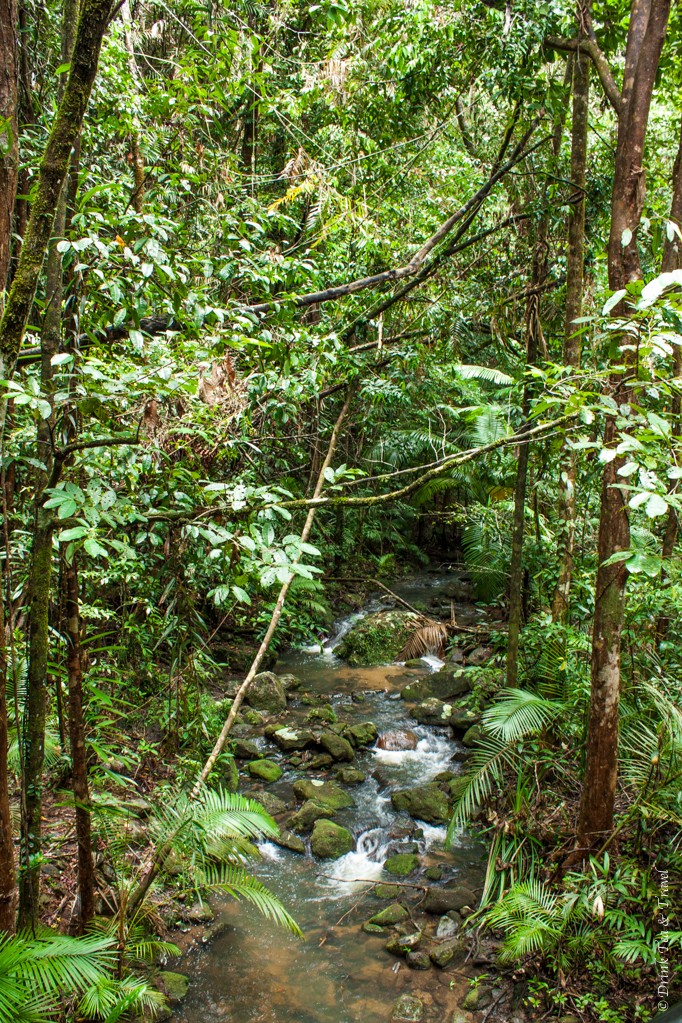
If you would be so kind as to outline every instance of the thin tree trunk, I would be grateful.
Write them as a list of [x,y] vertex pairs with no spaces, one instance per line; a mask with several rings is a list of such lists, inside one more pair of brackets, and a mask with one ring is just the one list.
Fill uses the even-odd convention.
[[[563,358],[564,365],[579,369],[581,356],[581,335],[576,321],[582,316],[583,300],[585,229],[585,200],[589,104],[589,56],[579,50],[573,65],[573,94],[571,152],[571,183],[574,190],[569,211],[565,327]],[[574,451],[565,448],[561,461],[559,495],[561,527],[560,540],[560,566],[552,603],[552,617],[554,622],[564,622],[568,618],[574,555],[576,502],[575,487],[576,476]]]
[[19,68],[17,38],[18,12],[16,0],[4,0],[0,5],[0,126],[0,224],[0,293],[5,288],[10,262],[14,205],[17,191],[19,159],[18,142],[18,102]]
[[[627,571],[623,562],[605,564],[612,556],[631,547],[627,494],[618,487],[620,457],[605,464],[602,486],[591,664],[591,690],[585,770],[577,832],[577,851],[581,856],[612,831],[618,768],[618,727],[621,637],[624,618]],[[645,191],[643,155],[651,99],[669,16],[670,0],[634,0],[631,12],[615,160],[608,259],[609,285],[613,292],[642,277],[636,235],[641,217]],[[616,369],[609,388],[618,405],[628,402],[630,395],[627,374]],[[612,448],[618,437],[617,421],[611,415],[605,422],[604,445]],[[619,316],[625,312],[624,302],[613,311]]]
[[87,923],[94,915],[95,889],[95,879],[91,827],[91,808],[87,769],[87,759],[83,702],[79,600],[79,587],[77,563],[75,554],[72,563],[64,566],[66,634],[68,646],[67,653],[67,663],[69,706],[69,727],[72,769],[72,782],[75,806],[76,830],[78,849],[78,886],[80,907],[78,917],[77,932],[82,933]]
[[[282,614],[287,594],[294,577],[291,573],[281,588],[266,633],[246,676],[238,690],[220,734],[190,794],[190,799],[196,799],[207,780],[224,746],[240,708],[268,650]],[[167,857],[171,846],[166,844],[155,851],[141,882],[128,899],[127,911],[132,916],[144,900],[149,889]],[[355,390],[351,385],[332,432],[326,456],[319,473],[314,495],[314,499],[320,498],[325,482],[325,471],[331,464],[337,444],[341,429]],[[314,506],[309,509],[301,535],[301,543],[306,542],[310,534],[317,508]]]
[[21,830],[21,871],[19,881],[19,929],[32,928],[38,919],[40,879],[40,866],[37,860],[41,850],[42,779],[44,759],[46,700],[46,681],[48,654],[48,619],[52,555],[52,538],[53,528],[51,512],[38,505],[36,509],[31,560],[27,694],[24,711],[22,744],[24,753],[24,772],[22,781],[24,797],[24,811]]
[[[144,201],[145,167],[140,144],[139,118],[134,113],[133,118],[133,128],[131,134],[131,153],[134,182],[134,188],[131,198],[132,207],[140,215],[143,211]],[[142,91],[142,83],[135,55],[133,21],[128,0],[124,0],[121,6],[121,15],[124,27],[124,35],[127,54],[128,68],[138,94]]]
[[[507,685],[514,688],[518,682],[518,660],[519,644],[523,615],[523,546],[527,481],[530,444],[521,444],[518,450],[517,468],[515,488],[509,585],[509,616],[506,659]],[[539,334],[541,330],[539,315],[539,296],[533,293],[528,300],[526,334],[527,339],[526,356],[526,370],[537,363]],[[522,411],[524,425],[528,425],[531,400],[531,384],[527,378],[523,388]]]

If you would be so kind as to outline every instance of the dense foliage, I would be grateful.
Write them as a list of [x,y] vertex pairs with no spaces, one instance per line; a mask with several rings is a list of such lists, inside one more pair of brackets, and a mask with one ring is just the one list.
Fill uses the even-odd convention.
[[[481,684],[495,694],[453,823],[477,822],[489,832],[491,862],[479,918],[504,937],[501,958],[533,972],[543,1010],[573,1009],[603,1020],[640,1018],[634,991],[655,986],[657,874],[680,867],[680,574],[677,538],[682,333],[678,55],[680,13],[652,0],[646,37],[663,21],[662,57],[648,62],[652,103],[627,78],[640,5],[551,3],[388,0],[254,3],[181,0],[112,3],[83,126],[74,122],[32,293],[28,248],[49,167],[39,165],[71,80],[77,0],[18,0],[4,58],[15,86],[0,95],[4,145],[0,169],[11,185],[6,301],[0,341],[6,388],[1,451],[3,635],[0,765],[5,840],[0,928],[14,930],[15,878],[10,855],[21,819],[19,925],[33,927],[39,918],[39,874],[50,849],[40,837],[42,812],[57,800],[83,840],[111,857],[114,923],[105,936],[86,935],[87,970],[67,937],[5,938],[0,948],[0,1018],[51,1018],[62,987],[85,1018],[107,1018],[153,1000],[130,952],[128,979],[111,936],[155,927],[146,912],[171,851],[190,890],[220,887],[296,928],[284,909],[246,870],[252,839],[274,828],[266,813],[219,788],[230,776],[229,751],[220,753],[203,789],[193,788],[230,706],[215,699],[219,672],[244,675],[285,590],[286,601],[271,648],[309,641],[328,627],[342,580],[395,576],[434,557],[465,566],[481,603],[509,614],[510,665],[489,670]],[[149,848],[131,857],[124,821],[137,776],[157,784]],[[628,193],[620,168],[642,157],[628,133],[639,116],[647,135],[636,200],[612,241]],[[578,69],[586,64],[586,179],[576,180]],[[616,721],[597,718],[608,671]],[[83,932],[96,906],[74,910],[69,926]],[[323,465],[333,428],[348,399],[330,466]],[[608,806],[600,824],[590,806],[590,790]],[[81,26],[94,16],[95,0],[81,0]],[[303,513],[316,507],[311,536],[303,533]],[[578,978],[595,963],[592,995]],[[591,758],[612,745],[610,766]]]

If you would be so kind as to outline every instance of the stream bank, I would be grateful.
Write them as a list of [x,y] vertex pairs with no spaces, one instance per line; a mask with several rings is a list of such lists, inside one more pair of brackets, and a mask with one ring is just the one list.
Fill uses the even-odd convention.
[[[406,665],[349,666],[334,654],[357,623],[391,604],[379,597],[339,623],[332,638],[308,649],[292,651],[278,661],[273,679],[264,678],[263,691],[236,729],[235,748],[242,792],[259,800],[276,818],[283,832],[278,843],[262,843],[257,875],[279,896],[303,929],[304,941],[282,932],[247,906],[231,902],[217,907],[211,942],[193,947],[182,966],[191,978],[188,995],[173,1017],[182,1023],[355,1023],[379,1023],[411,1021],[462,1023],[476,1018],[471,1011],[493,1005],[503,994],[486,979],[470,984],[486,970],[470,952],[460,930],[478,902],[485,866],[485,849],[471,835],[459,834],[445,850],[446,827],[467,753],[460,728],[453,728],[441,708],[457,711],[457,699],[445,705],[433,692],[446,697],[463,669],[432,656]],[[461,594],[463,581],[425,573],[395,586],[400,597],[430,610],[452,605],[454,585]],[[456,605],[457,622],[477,622],[479,611],[464,600]],[[458,684],[453,689],[465,697],[471,686]],[[325,838],[342,839],[341,846],[325,844]],[[278,679],[286,699],[277,696]]]

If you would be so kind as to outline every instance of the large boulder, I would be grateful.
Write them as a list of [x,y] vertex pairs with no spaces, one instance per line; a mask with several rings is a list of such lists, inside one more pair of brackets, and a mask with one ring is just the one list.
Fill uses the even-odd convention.
[[336,655],[347,661],[352,666],[372,666],[394,662],[410,636],[423,620],[420,616],[412,612],[400,611],[382,611],[365,618],[346,634],[334,651]]
[[440,824],[447,822],[450,816],[450,807],[447,797],[436,784],[427,784],[409,789],[394,791],[391,795],[391,801],[394,809],[407,811],[412,817],[429,823]]
[[325,859],[336,859],[350,852],[354,847],[355,843],[352,835],[347,829],[328,820],[320,819],[315,822],[311,838],[311,850],[315,856]]
[[355,754],[353,748],[348,740],[337,734],[331,731],[326,731],[321,735],[319,743],[335,761],[353,761]]
[[403,751],[416,749],[418,742],[418,738],[412,730],[402,729],[383,733],[379,736],[376,744],[378,749],[389,751]]
[[333,781],[324,781],[317,779],[298,779],[292,787],[297,798],[303,800],[312,800],[317,803],[335,810],[339,810],[353,805],[353,800],[349,794]]
[[272,714],[276,714],[286,709],[286,698],[285,689],[280,679],[273,672],[267,671],[256,675],[250,685],[245,698],[251,707]]
[[443,701],[451,701],[466,694],[473,688],[473,681],[470,674],[459,668],[451,668],[445,667],[439,671],[409,684],[401,690],[401,697],[408,702],[418,702],[428,699],[433,698]]

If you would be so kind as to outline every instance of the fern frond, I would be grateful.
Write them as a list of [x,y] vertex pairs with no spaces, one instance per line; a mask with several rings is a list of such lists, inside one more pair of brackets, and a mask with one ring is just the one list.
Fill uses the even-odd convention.
[[474,379],[493,384],[497,386],[511,386],[515,383],[513,378],[499,370],[494,368],[474,365],[461,365],[454,367],[455,374],[463,379]]

